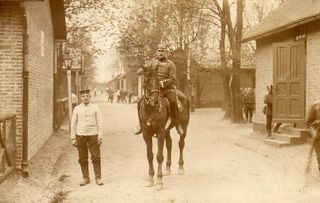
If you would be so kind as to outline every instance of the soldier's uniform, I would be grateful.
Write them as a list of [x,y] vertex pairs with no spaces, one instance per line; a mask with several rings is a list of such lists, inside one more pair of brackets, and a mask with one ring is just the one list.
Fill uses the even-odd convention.
[[[150,68],[157,71],[160,85],[160,93],[167,98],[170,104],[170,109],[172,118],[175,123],[175,125],[179,134],[183,134],[183,130],[180,123],[179,115],[179,111],[176,92],[175,86],[176,82],[176,68],[174,63],[165,57],[160,59],[159,58],[155,58],[150,61],[147,65],[147,69]],[[163,44],[159,44],[158,47],[158,51],[161,50],[165,51],[167,47]],[[136,134],[140,133],[141,129],[136,133]],[[147,75],[144,76],[147,77]],[[147,88],[149,87],[144,87]]]
[[252,121],[253,112],[255,100],[254,95],[252,91],[249,91],[245,93],[243,97],[244,110],[245,112],[246,121],[251,123]]
[[267,134],[268,138],[273,138],[271,133],[272,123],[272,112],[273,104],[273,100],[272,85],[270,85],[271,91],[266,94],[264,98],[264,102],[266,105],[266,113],[265,111],[266,117],[266,126]]

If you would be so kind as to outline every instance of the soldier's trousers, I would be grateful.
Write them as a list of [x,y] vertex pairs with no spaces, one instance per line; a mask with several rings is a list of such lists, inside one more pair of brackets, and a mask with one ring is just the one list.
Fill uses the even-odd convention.
[[177,100],[176,93],[174,91],[170,90],[169,91],[165,91],[161,93],[168,99],[170,105],[170,109],[172,118],[176,125],[180,125],[179,110]]
[[80,136],[76,135],[77,143],[77,147],[79,156],[79,160],[78,161],[80,165],[82,172],[82,174],[84,178],[88,178],[89,176],[88,163],[88,152],[90,151],[92,163],[93,165],[95,176],[97,178],[101,178],[100,148],[99,144],[98,143],[98,137],[97,135],[87,136]]
[[266,128],[268,137],[272,136],[271,135],[272,121],[272,115],[266,115]]

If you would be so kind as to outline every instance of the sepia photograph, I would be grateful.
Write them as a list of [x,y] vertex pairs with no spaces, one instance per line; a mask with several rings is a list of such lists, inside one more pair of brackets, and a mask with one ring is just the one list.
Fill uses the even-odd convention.
[[320,202],[320,87],[320,0],[0,0],[0,142],[0,203],[313,203]]

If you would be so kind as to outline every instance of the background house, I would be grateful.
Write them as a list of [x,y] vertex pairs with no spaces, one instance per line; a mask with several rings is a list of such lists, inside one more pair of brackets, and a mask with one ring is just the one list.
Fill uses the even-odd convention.
[[17,115],[16,138],[16,154],[17,164],[22,162],[26,168],[29,159],[34,155],[45,142],[53,132],[54,98],[54,74],[57,68],[57,51],[55,48],[59,40],[65,40],[66,36],[64,9],[63,0],[25,1],[0,1],[0,88],[0,93],[3,97],[0,107],[0,114],[13,113]]
[[265,117],[260,110],[264,107],[263,98],[266,92],[266,86],[272,83],[274,87],[273,110],[273,118],[275,122],[290,123],[303,126],[307,107],[315,101],[320,99],[320,82],[319,84],[320,68],[319,64],[320,56],[320,23],[319,19],[320,15],[320,2],[312,0],[292,0],[284,2],[281,6],[268,16],[259,24],[243,36],[243,41],[256,40],[257,48],[256,89],[256,95],[257,111],[255,119],[255,123],[259,123],[264,122]]

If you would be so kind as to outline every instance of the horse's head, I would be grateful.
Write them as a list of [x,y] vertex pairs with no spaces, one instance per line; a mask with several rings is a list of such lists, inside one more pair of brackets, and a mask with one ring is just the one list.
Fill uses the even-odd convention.
[[160,96],[160,87],[159,83],[157,70],[156,70],[151,67],[149,67],[144,69],[144,75],[145,79],[144,83],[145,87],[145,95],[147,99],[149,104],[152,106],[156,106],[159,104]]

